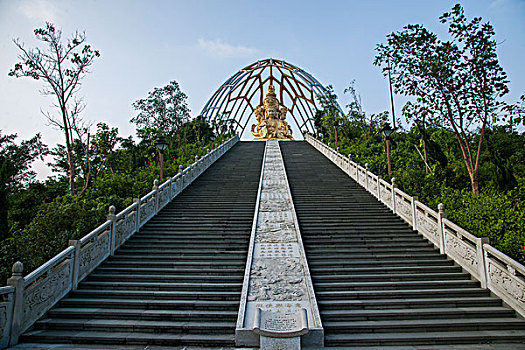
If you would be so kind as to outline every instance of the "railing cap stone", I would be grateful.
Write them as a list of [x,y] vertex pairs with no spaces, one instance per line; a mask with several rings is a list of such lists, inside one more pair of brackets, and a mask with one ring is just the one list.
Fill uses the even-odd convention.
[[13,277],[17,276],[22,276],[23,270],[24,270],[23,263],[19,261],[18,261],[13,264],[12,269]]

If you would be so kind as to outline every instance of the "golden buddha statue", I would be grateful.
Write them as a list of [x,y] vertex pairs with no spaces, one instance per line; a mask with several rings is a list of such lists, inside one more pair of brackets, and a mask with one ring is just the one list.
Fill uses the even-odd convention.
[[293,140],[291,128],[285,120],[288,109],[284,106],[279,110],[279,102],[276,97],[274,85],[269,85],[268,92],[263,102],[263,106],[257,106],[254,111],[257,120],[257,124],[253,124],[251,128],[251,133],[255,136],[255,140],[265,140],[269,139],[288,140]]

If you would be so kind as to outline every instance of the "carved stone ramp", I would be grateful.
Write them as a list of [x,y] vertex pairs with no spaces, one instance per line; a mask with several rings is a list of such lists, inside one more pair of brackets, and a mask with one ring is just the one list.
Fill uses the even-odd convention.
[[141,344],[150,349],[151,345],[217,347],[234,347],[234,335],[247,253],[265,143],[239,142],[151,220],[110,258],[81,283],[77,291],[72,292],[22,336],[20,347],[28,343],[43,343],[98,344],[106,349],[125,348],[129,345]]
[[366,349],[428,349],[450,347],[469,349],[525,349],[525,320],[516,317],[514,310],[504,306],[500,299],[493,296],[452,261],[438,251],[427,241],[310,145],[305,142],[280,142],[281,148],[317,299],[325,332],[325,346]]
[[266,144],[257,204],[251,234],[236,332],[236,345],[241,346],[258,346],[267,350],[292,350],[299,349],[303,346],[323,347],[323,331],[304,250],[280,150],[278,141],[268,140]]

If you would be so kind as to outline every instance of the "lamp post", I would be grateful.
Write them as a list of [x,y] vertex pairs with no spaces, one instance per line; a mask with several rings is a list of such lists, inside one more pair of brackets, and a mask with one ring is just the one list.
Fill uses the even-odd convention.
[[160,173],[160,182],[162,182],[163,176],[163,155],[164,151],[168,146],[168,144],[164,136],[160,136],[157,141],[156,143],[156,147],[159,149],[159,153]]
[[387,161],[387,164],[388,174],[390,178],[392,175],[391,161],[390,152],[390,137],[394,129],[392,129],[388,123],[384,123],[382,128],[381,131],[384,136],[386,140]]

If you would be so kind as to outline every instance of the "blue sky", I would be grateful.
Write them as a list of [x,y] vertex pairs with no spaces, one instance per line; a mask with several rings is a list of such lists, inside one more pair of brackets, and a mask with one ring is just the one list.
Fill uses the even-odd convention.
[[[348,98],[342,92],[354,78],[366,113],[376,113],[390,109],[388,86],[378,67],[372,66],[376,44],[385,41],[386,35],[410,23],[421,23],[444,38],[447,31],[437,18],[459,1],[443,0],[393,1],[272,1],[198,1],[55,0],[0,0],[0,129],[4,133],[18,133],[21,138],[28,138],[40,131],[46,144],[53,145],[63,140],[60,132],[48,126],[40,110],[50,110],[53,99],[39,95],[42,82],[8,77],[7,73],[17,60],[17,51],[11,39],[19,37],[28,47],[35,44],[32,31],[50,21],[61,27],[66,38],[76,29],[87,32],[88,42],[103,55],[94,64],[80,91],[87,104],[83,117],[94,122],[103,121],[118,129],[122,135],[134,135],[134,127],[128,122],[133,115],[132,102],[147,95],[148,91],[176,79],[187,96],[193,116],[198,115],[206,101],[229,76],[256,60],[272,57],[290,62],[309,72],[325,85],[333,84],[343,110]],[[468,17],[480,16],[492,23],[496,29],[500,62],[509,76],[511,93],[505,99],[514,103],[525,90],[525,0],[473,0],[461,1]],[[405,100],[397,95],[395,101],[398,115]],[[36,165],[41,177],[50,174],[41,163]]]

